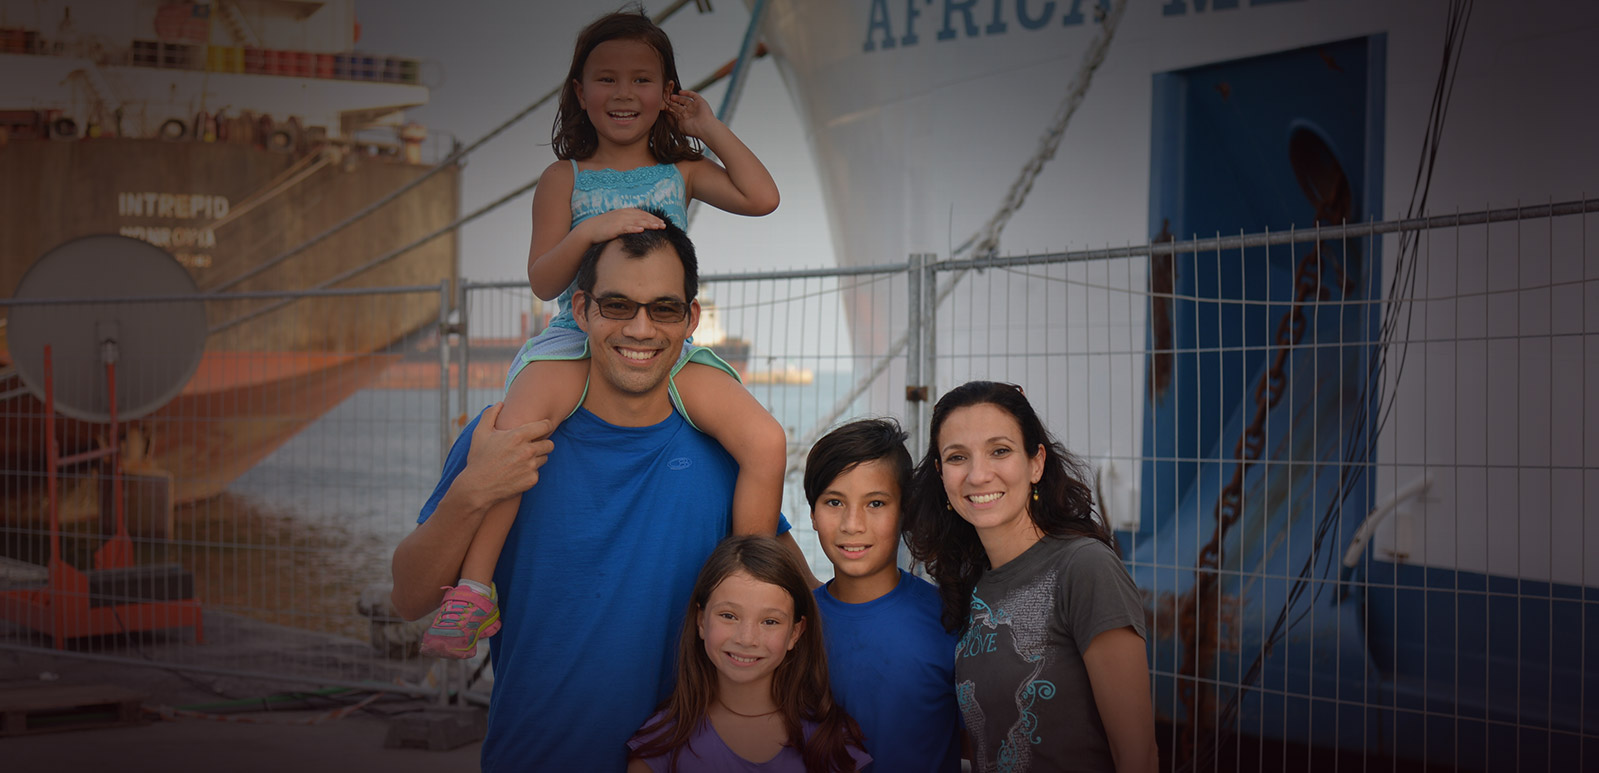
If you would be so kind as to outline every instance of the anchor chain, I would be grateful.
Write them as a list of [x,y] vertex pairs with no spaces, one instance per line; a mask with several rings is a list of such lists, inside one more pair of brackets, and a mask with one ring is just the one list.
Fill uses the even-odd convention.
[[[1328,300],[1331,296],[1322,280],[1323,256],[1319,239],[1297,266],[1294,278],[1295,296],[1290,309],[1279,319],[1274,338],[1275,349],[1271,366],[1261,376],[1253,393],[1255,409],[1250,423],[1238,439],[1233,452],[1235,463],[1232,478],[1219,494],[1214,511],[1216,526],[1210,541],[1198,552],[1195,583],[1178,604],[1178,629],[1185,657],[1178,676],[1178,696],[1187,716],[1181,741],[1185,757],[1191,752],[1200,727],[1198,708],[1211,691],[1199,685],[1200,664],[1212,658],[1219,645],[1221,610],[1216,588],[1223,559],[1223,538],[1241,517],[1244,480],[1252,465],[1262,457],[1266,443],[1265,421],[1270,411],[1278,405],[1287,391],[1286,366],[1293,349],[1301,342],[1308,328],[1305,307],[1311,299]],[[1338,289],[1347,294],[1351,288],[1340,262],[1330,257],[1325,266],[1335,277]]]

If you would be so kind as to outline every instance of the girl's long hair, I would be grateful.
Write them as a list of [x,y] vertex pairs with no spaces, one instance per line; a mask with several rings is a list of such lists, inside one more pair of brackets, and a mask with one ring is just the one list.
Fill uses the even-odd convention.
[[[664,79],[672,84],[672,94],[681,87],[670,38],[640,10],[609,13],[594,21],[581,31],[577,39],[570,69],[562,90],[557,114],[552,127],[551,144],[556,156],[562,160],[590,158],[598,148],[598,134],[578,100],[576,84],[581,81],[584,67],[589,56],[599,44],[613,40],[637,40],[653,48],[661,58]],[[680,131],[672,114],[663,108],[651,129],[648,146],[658,163],[666,164],[699,159],[704,156],[700,144]]]
[[[720,543],[707,560],[698,577],[686,611],[678,645],[676,685],[672,693],[660,707],[661,717],[640,729],[636,735],[650,738],[629,756],[646,759],[670,752],[669,770],[676,770],[679,754],[708,717],[710,704],[716,698],[717,672],[706,653],[698,632],[697,621],[714,588],[730,575],[742,571],[758,581],[781,587],[793,599],[796,623],[806,622],[800,637],[774,672],[771,689],[784,721],[789,745],[801,750],[806,771],[849,771],[855,768],[847,746],[864,748],[859,727],[832,699],[818,607],[795,559],[773,537],[733,536]],[[808,743],[803,736],[802,719],[817,724]]]
[[950,507],[940,470],[939,437],[943,422],[956,410],[980,404],[991,404],[1011,416],[1020,427],[1025,452],[1031,457],[1041,445],[1046,456],[1041,479],[1036,486],[1038,500],[1025,504],[1030,521],[1044,534],[1062,538],[1091,537],[1116,549],[1111,533],[1095,509],[1086,466],[1049,433],[1018,386],[990,381],[971,381],[948,392],[935,405],[931,419],[929,449],[916,468],[906,500],[902,530],[911,553],[937,582],[943,603],[943,622],[947,630],[960,631],[966,623],[972,592],[981,573],[989,568],[989,560],[975,528]]

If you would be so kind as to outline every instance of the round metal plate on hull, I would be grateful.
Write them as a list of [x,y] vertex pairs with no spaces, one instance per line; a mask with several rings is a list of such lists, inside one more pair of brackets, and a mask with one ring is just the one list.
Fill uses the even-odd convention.
[[9,312],[8,333],[11,355],[23,384],[42,402],[45,398],[44,347],[51,346],[56,409],[62,414],[85,421],[107,422],[111,415],[105,367],[108,357],[117,363],[117,411],[119,420],[135,419],[155,411],[179,394],[198,368],[208,332],[205,305],[200,300],[186,301],[173,299],[199,294],[191,275],[170,254],[146,242],[118,235],[95,235],[73,239],[50,250],[31,267],[18,285],[15,299],[63,299],[67,302],[14,306]]

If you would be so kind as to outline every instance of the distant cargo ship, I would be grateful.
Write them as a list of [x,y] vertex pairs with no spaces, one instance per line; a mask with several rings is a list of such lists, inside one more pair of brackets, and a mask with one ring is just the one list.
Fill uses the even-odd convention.
[[[63,242],[88,234],[120,233],[161,246],[187,267],[202,291],[282,291],[314,287],[454,221],[459,211],[459,167],[436,169],[423,161],[424,130],[404,121],[404,110],[426,103],[416,61],[359,53],[353,0],[320,2],[110,3],[87,15],[81,3],[5,0],[0,42],[0,289],[9,298],[35,259]],[[171,474],[176,502],[212,496],[308,424],[380,374],[397,343],[439,319],[435,294],[375,301],[342,298],[295,302],[223,330],[217,327],[268,302],[209,303],[211,333],[199,371],[171,404],[140,421],[151,467]],[[5,470],[6,519],[30,520],[26,478],[42,465],[42,406],[7,369],[0,396],[0,467]],[[337,282],[338,287],[433,285],[457,278],[457,242],[444,236]],[[281,263],[267,263],[429,171],[437,172],[406,195]],[[64,453],[93,444],[103,429],[68,421]],[[4,335],[0,333],[0,364],[10,364]]]

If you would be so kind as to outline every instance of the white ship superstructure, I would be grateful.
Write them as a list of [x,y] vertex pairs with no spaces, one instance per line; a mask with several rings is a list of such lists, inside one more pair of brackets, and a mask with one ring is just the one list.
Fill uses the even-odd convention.
[[360,53],[354,0],[297,0],[283,1],[219,0],[210,3],[156,2],[71,3],[6,1],[0,9],[0,109],[46,111],[54,121],[69,120],[74,135],[166,138],[203,137],[208,128],[195,122],[242,114],[274,117],[279,125],[294,117],[298,126],[338,138],[427,102],[427,89],[420,84],[417,61]]
[[[1260,578],[1294,572],[1303,558],[1328,578],[1348,543],[1373,582],[1458,588],[1538,586],[1581,596],[1599,578],[1599,553],[1582,545],[1599,530],[1599,508],[1589,490],[1599,401],[1590,387],[1595,350],[1590,214],[1418,236],[1439,254],[1402,253],[1397,235],[1152,258],[1142,254],[1072,265],[1061,282],[967,277],[940,311],[933,395],[973,376],[1023,381],[1067,446],[1091,460],[1120,460],[1117,476],[1142,503],[1109,502],[1140,586],[1153,590],[1150,619],[1172,623],[1192,598],[1213,516],[1238,502],[1226,481],[1238,470],[1245,515],[1222,547],[1238,576],[1213,581],[1228,600],[1204,613],[1253,623],[1204,676],[1238,683],[1277,613],[1298,603]],[[1586,75],[1598,63],[1599,4],[1555,2],[1395,2],[1375,0],[1161,0],[1120,4],[1077,0],[769,0],[762,29],[803,119],[818,166],[839,262],[855,267],[905,262],[911,255],[974,258],[973,240],[997,217],[1005,226],[992,254],[1017,255],[1271,232],[1589,199],[1599,187],[1599,145],[1589,136],[1599,114]],[[1596,684],[1592,668],[1558,663],[1563,642],[1580,642],[1593,613],[1514,631],[1509,645],[1472,640],[1501,623],[1534,619],[1526,606],[1426,610],[1419,594],[1370,593],[1357,613],[1317,592],[1299,620],[1318,664],[1265,647],[1264,670],[1319,696],[1373,679],[1362,699],[1428,706],[1440,689],[1494,721],[1496,707],[1528,700],[1502,684],[1468,688],[1466,674],[1512,669],[1521,683]],[[845,293],[856,351],[886,353],[905,331],[905,285],[879,281]],[[1270,364],[1273,328],[1292,317],[1299,282],[1327,306],[1307,319],[1286,360]],[[1357,723],[1325,738],[1282,727],[1255,731],[1310,743],[1372,749]],[[1194,641],[1153,641],[1156,667],[1190,678]],[[1551,692],[1550,727],[1591,737],[1597,725]],[[1248,431],[1257,383],[1287,384],[1288,398]],[[1157,678],[1163,717],[1186,722],[1196,703]],[[905,369],[892,367],[874,387],[882,405],[905,393]],[[1018,209],[1000,210],[1028,164],[1043,164]],[[1398,509],[1407,515],[1350,543],[1358,525]],[[1390,340],[1382,327],[1411,308],[1423,320]],[[1316,523],[1336,523],[1339,546],[1308,544]],[[1419,284],[1394,283],[1396,264],[1421,262]],[[1064,134],[1051,155],[1044,134],[1065,111]],[[1244,446],[1259,442],[1263,464],[1244,463]],[[1386,741],[1402,757],[1418,750],[1405,738]],[[1083,83],[1081,103],[1065,112],[1066,96]],[[1107,43],[1102,63],[1087,55],[1095,42]],[[1282,715],[1269,701],[1243,711]],[[1312,462],[1297,479],[1285,461]]]

